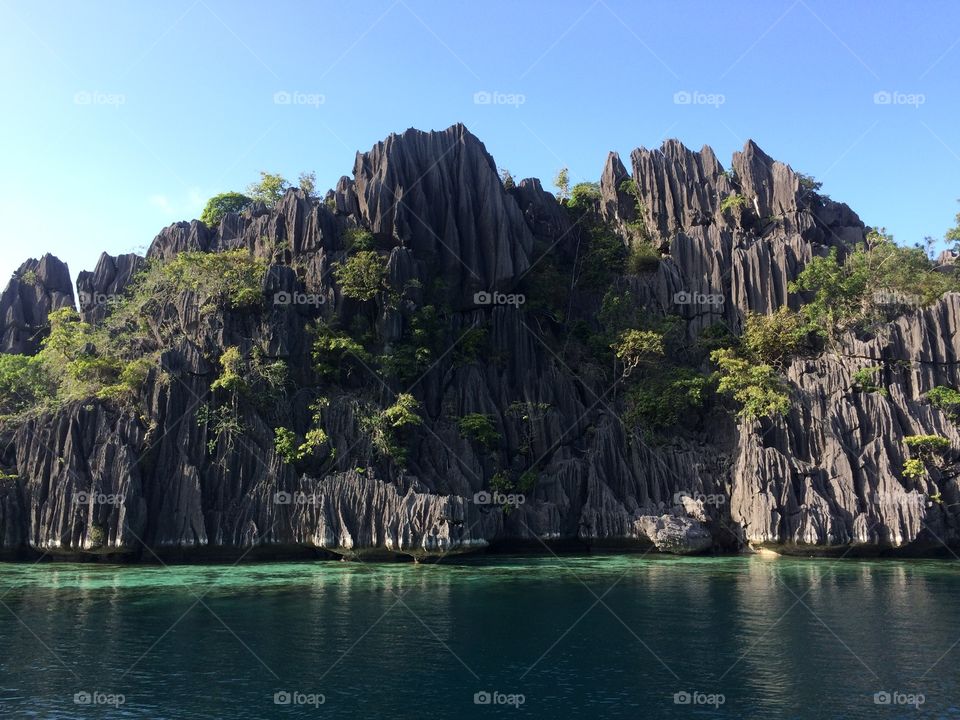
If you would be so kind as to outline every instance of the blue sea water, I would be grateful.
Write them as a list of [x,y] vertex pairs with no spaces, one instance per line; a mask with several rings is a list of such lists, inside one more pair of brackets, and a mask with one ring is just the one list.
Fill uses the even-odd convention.
[[748,557],[669,558],[628,555],[447,557],[437,564],[312,562],[232,565],[115,566],[48,563],[0,565],[0,718],[262,719],[267,718],[901,718],[960,717],[960,563],[941,560],[855,560]]

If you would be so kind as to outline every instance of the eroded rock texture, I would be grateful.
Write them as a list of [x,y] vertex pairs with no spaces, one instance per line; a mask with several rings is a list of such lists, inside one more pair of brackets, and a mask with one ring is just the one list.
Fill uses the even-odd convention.
[[[4,435],[0,464],[13,479],[0,480],[0,545],[6,553],[187,557],[192,553],[306,549],[357,558],[405,555],[419,558],[486,548],[560,544],[649,548],[680,553],[741,549],[752,543],[796,551],[903,548],[920,551],[957,543],[957,480],[939,475],[913,484],[902,477],[904,435],[937,432],[960,446],[960,436],[948,418],[920,398],[934,385],[958,385],[958,295],[898,319],[884,336],[865,343],[851,338],[835,352],[789,366],[796,407],[785,419],[738,424],[719,406],[701,425],[653,445],[624,427],[609,381],[565,356],[559,321],[533,307],[475,302],[475,292],[514,291],[547,251],[566,263],[576,261],[580,237],[562,206],[533,179],[506,191],[483,144],[459,124],[442,132],[405,131],[357,155],[353,178],[343,177],[322,202],[293,189],[271,210],[259,205],[228,215],[213,230],[196,221],[171,225],[154,239],[147,257],[165,260],[181,252],[244,248],[271,263],[264,282],[264,311],[202,315],[189,292],[155,319],[181,329],[142,389],[138,412],[96,399],[36,417]],[[738,331],[747,311],[766,313],[796,301],[786,286],[812,257],[863,239],[865,228],[849,207],[817,196],[789,167],[768,157],[751,141],[725,171],[709,147],[696,153],[671,140],[657,150],[635,149],[629,169],[612,153],[601,175],[601,212],[633,242],[652,239],[665,253],[655,270],[628,279],[632,296],[653,312],[680,314],[690,338],[717,321]],[[412,312],[426,304],[428,291],[448,306],[454,347],[425,366],[412,384],[383,379],[356,362],[345,386],[328,388],[322,423],[336,451],[316,466],[294,470],[274,450],[274,427],[306,430],[311,421],[312,393],[294,393],[279,407],[242,409],[242,433],[221,439],[199,410],[212,402],[219,352],[232,345],[286,361],[297,386],[310,379],[310,325],[318,318],[348,324],[367,310],[342,295],[331,270],[346,254],[346,230],[369,228],[400,300],[376,306],[376,323],[388,354],[410,328]],[[26,263],[2,296],[3,352],[32,352],[49,310],[73,303],[65,266],[48,256]],[[363,423],[358,387],[387,405],[398,392],[412,392],[420,402],[423,421],[411,437],[405,466],[380,458]],[[77,281],[83,317],[92,323],[103,318],[106,300],[123,292],[143,259],[105,256]],[[498,468],[521,472],[533,466],[537,478],[522,504],[507,507],[485,495]],[[462,436],[456,419],[472,413],[487,414],[503,441],[493,450]],[[889,395],[853,392],[851,375],[863,366],[883,364]],[[485,339],[480,352],[468,355],[457,345],[477,329]],[[309,303],[276,302],[298,293],[315,298]],[[577,310],[586,316],[599,309],[585,299]],[[721,207],[731,194],[744,197],[743,203]],[[33,269],[37,283],[22,280]]]

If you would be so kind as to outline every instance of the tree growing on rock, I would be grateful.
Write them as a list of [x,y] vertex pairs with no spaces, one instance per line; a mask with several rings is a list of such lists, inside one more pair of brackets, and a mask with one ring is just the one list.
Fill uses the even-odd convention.
[[204,224],[211,228],[219,226],[222,219],[228,212],[242,212],[251,202],[251,198],[241,193],[231,191],[219,194],[209,199],[201,214],[200,219]]
[[557,198],[562,202],[570,196],[569,171],[567,167],[563,167],[558,172],[553,181],[554,185],[557,189]]
[[289,187],[288,181],[281,175],[260,171],[261,179],[259,182],[251,184],[248,189],[248,193],[253,200],[262,202],[268,207],[273,207],[282,197]]

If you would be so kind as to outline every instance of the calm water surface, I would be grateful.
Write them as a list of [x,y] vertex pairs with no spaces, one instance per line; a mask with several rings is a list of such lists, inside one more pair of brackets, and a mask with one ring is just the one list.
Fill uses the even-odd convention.
[[870,561],[744,557],[671,559],[614,554],[609,556],[448,558],[434,565],[317,562],[228,566],[126,567],[64,564],[0,565],[0,718],[260,719],[265,718],[901,718],[960,717],[960,563],[943,561]]

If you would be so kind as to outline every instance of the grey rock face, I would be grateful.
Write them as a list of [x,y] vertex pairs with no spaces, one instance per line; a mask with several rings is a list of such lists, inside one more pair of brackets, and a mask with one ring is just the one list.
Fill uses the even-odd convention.
[[[957,479],[936,472],[916,483],[902,478],[904,435],[938,433],[960,447],[958,430],[922,397],[934,385],[960,386],[960,296],[949,295],[931,308],[905,315],[869,343],[850,338],[834,353],[795,362],[787,369],[796,407],[781,420],[739,424],[716,408],[698,431],[688,429],[654,446],[623,426],[607,381],[566,356],[557,321],[521,307],[474,304],[475,291],[516,289],[544,251],[572,265],[581,238],[562,206],[533,179],[505,191],[484,145],[459,124],[442,132],[404,131],[357,156],[353,179],[344,177],[322,202],[291,189],[271,210],[258,204],[209,228],[198,222],[173,224],[156,236],[147,257],[168,260],[180,252],[243,249],[269,262],[262,311],[201,316],[188,293],[150,321],[172,323],[179,335],[143,388],[136,414],[102,401],[74,404],[0,434],[0,467],[15,479],[0,480],[0,552],[184,557],[211,551],[308,549],[353,557],[434,557],[492,546],[534,546],[563,542],[687,553],[764,546],[799,552],[862,548],[922,551],[959,542]],[[795,300],[786,288],[812,257],[863,239],[866,229],[852,211],[805,188],[799,176],[749,142],[726,172],[709,147],[695,153],[671,140],[657,150],[635,149],[629,170],[611,153],[601,175],[601,211],[633,244],[650,243],[661,250],[656,268],[625,279],[631,295],[650,312],[680,314],[691,338],[715,322],[739,329],[747,312],[767,313]],[[392,353],[435,280],[445,280],[451,338],[476,330],[485,340],[475,356],[465,356],[458,344],[431,363],[413,385],[424,423],[409,438],[409,460],[403,470],[379,456],[363,423],[365,409],[352,391],[363,387],[385,407],[405,386],[374,377],[356,363],[342,386],[326,387],[322,423],[336,452],[298,470],[275,454],[274,427],[304,431],[310,426],[312,393],[293,394],[281,407],[247,406],[239,414],[242,432],[223,437],[199,409],[218,400],[211,388],[223,347],[261,348],[270,359],[284,360],[298,385],[310,379],[310,323],[320,317],[348,325],[362,311],[342,295],[331,270],[345,254],[345,231],[360,227],[371,231],[398,299],[374,307],[379,335]],[[2,299],[4,352],[25,348],[29,330],[73,296],[59,284],[56,259],[45,258],[37,293],[12,282]],[[82,298],[122,293],[142,259],[105,256],[77,282]],[[511,504],[485,494],[499,467],[517,473],[535,468],[533,488]],[[474,413],[487,415],[503,442],[493,451],[462,436],[455,419]],[[882,364],[888,396],[851,390],[854,371]],[[274,300],[298,291],[324,300],[304,307]],[[97,323],[105,310],[102,303],[80,303],[85,319]]]
[[134,254],[123,254],[115,257],[102,253],[93,272],[83,271],[78,274],[77,285],[80,315],[87,322],[97,322],[103,319],[107,313],[111,302],[121,297],[133,277],[143,266],[144,258]]
[[40,260],[30,259],[23,263],[14,274],[0,297],[0,352],[16,354],[33,354],[37,352],[48,327],[47,319],[50,312],[66,307],[74,307],[73,289],[68,267],[54,256],[46,254]]

